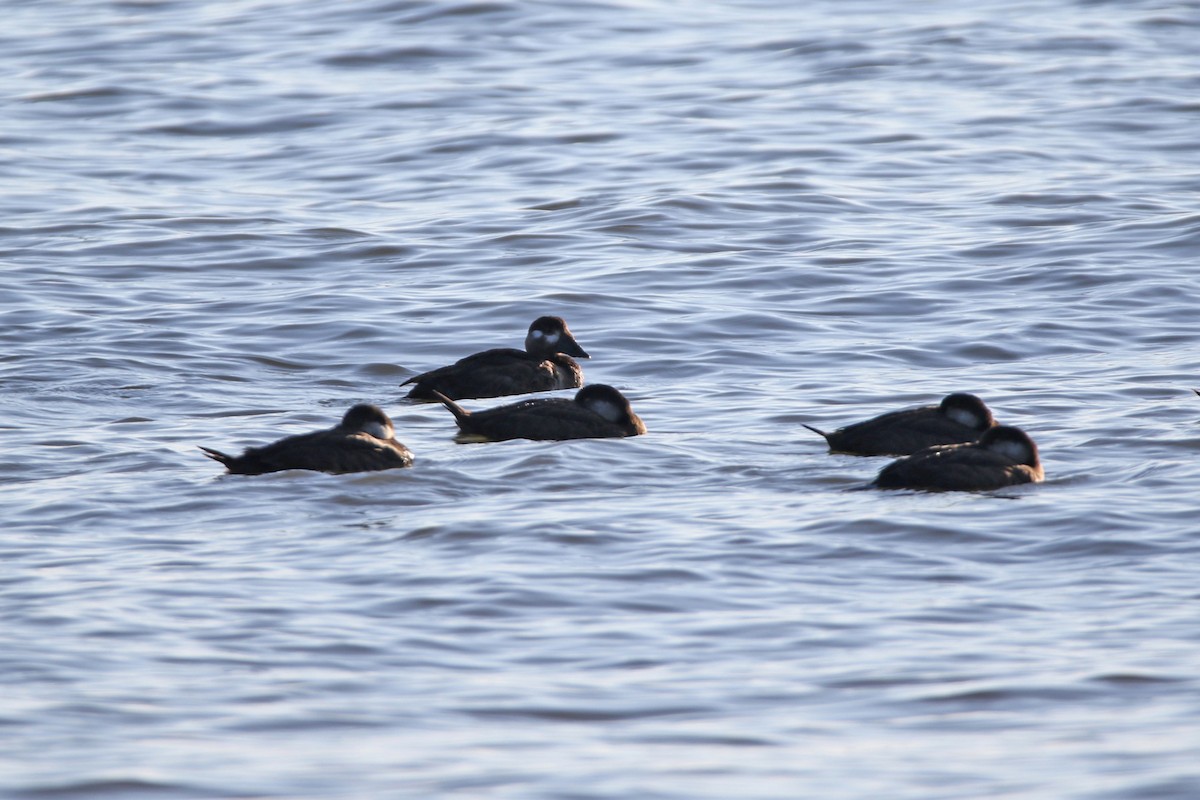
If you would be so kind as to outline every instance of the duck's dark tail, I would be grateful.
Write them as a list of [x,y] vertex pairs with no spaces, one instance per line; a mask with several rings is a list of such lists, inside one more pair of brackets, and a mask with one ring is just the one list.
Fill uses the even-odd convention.
[[226,454],[220,451],[202,446],[198,446],[204,453],[208,457],[221,463],[228,468],[235,457]]
[[827,440],[829,435],[825,432],[813,426],[808,425],[802,423],[802,426],[816,433]]
[[463,427],[463,423],[467,421],[471,415],[471,413],[459,405],[453,400],[436,390],[431,390],[432,397],[442,404],[451,411],[460,427]]
[[421,402],[438,402],[434,395],[435,390],[427,383],[422,380],[422,376],[416,376],[401,384],[402,387],[412,384],[412,387],[407,394],[406,398],[412,401]]

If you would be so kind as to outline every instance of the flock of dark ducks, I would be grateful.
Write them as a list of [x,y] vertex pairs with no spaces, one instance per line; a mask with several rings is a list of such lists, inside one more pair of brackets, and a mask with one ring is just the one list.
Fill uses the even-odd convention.
[[[440,402],[452,413],[459,429],[458,442],[490,442],[516,439],[553,440],[624,437],[645,434],[646,427],[617,388],[601,384],[583,385],[582,369],[573,357],[589,358],[560,317],[544,316],[530,324],[523,351],[511,348],[492,349],[466,357],[450,365],[417,375],[400,385],[413,385],[407,396],[411,400]],[[871,456],[902,456],[880,470],[872,485],[880,488],[979,491],[1042,481],[1044,476],[1035,442],[1019,428],[998,424],[983,400],[970,393],[948,394],[939,404],[895,411],[827,433],[812,426],[804,426],[825,438],[831,452]],[[358,404],[348,410],[338,425],[326,430],[292,436],[233,456],[207,447],[199,448],[209,457],[223,464],[230,473],[251,475],[294,469],[341,473],[385,470],[412,466],[414,454],[396,438],[392,421],[378,405]],[[479,411],[467,411],[456,400],[486,398],[579,387],[575,398],[532,399]]]

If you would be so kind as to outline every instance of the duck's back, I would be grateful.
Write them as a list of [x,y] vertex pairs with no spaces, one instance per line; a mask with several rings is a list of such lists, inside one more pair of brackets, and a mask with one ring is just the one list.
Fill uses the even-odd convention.
[[577,387],[582,385],[582,370],[574,360],[567,356],[558,354],[542,358],[517,349],[504,348],[485,351],[463,358],[451,365],[427,372],[410,379],[401,385],[415,384],[408,394],[409,399],[434,400],[433,391],[437,391],[451,399],[485,398]]
[[333,430],[292,436],[264,446],[248,448],[241,456],[226,456],[221,460],[232,474],[258,474],[295,469],[340,473],[384,470],[412,466],[412,453],[399,442],[381,440],[364,433],[349,434]]
[[529,400],[514,404],[475,412],[459,420],[459,426],[464,433],[492,441],[500,441],[520,438],[538,440],[559,440],[581,438],[607,438],[628,435],[620,426],[607,420],[590,410],[569,399],[554,398]]
[[866,455],[908,455],[929,447],[975,441],[981,432],[949,418],[940,411],[938,406],[926,406],[887,413],[871,419],[850,425],[825,435],[831,450]]
[[875,485],[882,488],[905,488],[956,491],[983,491],[1043,480],[1041,468],[1019,463],[1005,455],[972,443],[932,447],[896,461],[883,468],[876,479]]

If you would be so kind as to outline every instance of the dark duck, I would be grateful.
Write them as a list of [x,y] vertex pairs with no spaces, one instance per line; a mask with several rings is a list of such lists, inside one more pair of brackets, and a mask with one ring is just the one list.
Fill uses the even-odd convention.
[[895,489],[917,489],[935,491],[984,491],[1044,481],[1044,473],[1036,445],[1028,435],[1018,428],[1009,426],[993,426],[974,442],[931,447],[895,461],[881,470],[873,485],[880,488]]
[[349,473],[410,467],[414,457],[407,447],[395,439],[392,421],[378,406],[361,403],[349,409],[336,427],[315,432],[291,436],[261,447],[249,447],[239,456],[232,456],[207,447],[199,447],[209,457],[225,465],[229,473],[252,475],[296,469],[336,473]]
[[436,397],[454,414],[460,432],[456,440],[463,442],[501,441],[516,439],[553,440],[624,437],[645,434],[645,424],[632,410],[628,400],[615,388],[601,384],[591,384],[579,390],[574,398],[533,399],[475,412],[465,410],[444,394]]
[[975,441],[996,423],[990,410],[978,396],[966,393],[954,393],[948,395],[938,404],[890,412],[865,421],[850,425],[829,433],[809,425],[803,426],[825,437],[831,451],[861,455],[908,455],[931,446],[953,444]]
[[492,349],[468,356],[450,365],[415,376],[400,385],[415,384],[406,397],[418,400],[436,400],[435,391],[453,400],[468,398],[483,398],[580,387],[583,383],[582,369],[572,357],[589,358],[588,353],[576,342],[562,317],[544,316],[535,320],[529,327],[523,351],[511,348]]

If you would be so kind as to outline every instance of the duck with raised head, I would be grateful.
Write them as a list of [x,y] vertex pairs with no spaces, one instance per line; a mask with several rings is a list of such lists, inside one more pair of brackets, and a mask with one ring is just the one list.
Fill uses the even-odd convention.
[[418,400],[436,400],[435,391],[451,399],[483,398],[579,387],[583,385],[582,369],[572,356],[585,359],[591,356],[577,343],[562,317],[544,316],[535,320],[528,329],[524,351],[511,348],[492,349],[468,356],[450,365],[412,377],[400,385],[415,384],[406,397]]
[[948,395],[938,404],[889,412],[865,421],[849,425],[829,433],[809,425],[803,426],[825,438],[832,452],[862,455],[908,455],[931,446],[953,444],[975,441],[987,430],[997,424],[986,404],[978,396],[968,393],[954,393]]
[[894,489],[904,488],[937,491],[985,491],[1016,485],[1044,481],[1044,473],[1036,444],[1023,430],[1010,426],[995,426],[990,428],[975,442],[930,447],[894,461],[882,469],[873,483],[876,487]]
[[383,410],[372,404],[358,404],[348,410],[338,425],[329,429],[291,436],[264,446],[247,448],[241,456],[232,456],[207,447],[199,447],[209,457],[225,465],[229,473],[252,475],[295,469],[337,473],[375,471],[412,466],[413,455],[406,446],[396,440],[393,423]]
[[450,398],[435,391],[435,396],[453,413],[460,430],[457,440],[463,442],[501,441],[515,439],[550,440],[627,437],[646,433],[645,424],[633,411],[628,400],[615,388],[601,384],[591,384],[580,389],[573,398],[533,399],[475,412],[465,410]]

